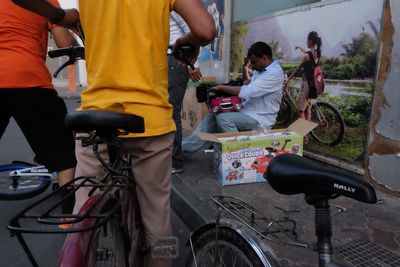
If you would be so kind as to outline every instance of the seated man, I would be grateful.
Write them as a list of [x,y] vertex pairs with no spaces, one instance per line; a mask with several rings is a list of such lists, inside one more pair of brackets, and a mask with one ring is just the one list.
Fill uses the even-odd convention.
[[[242,100],[242,104],[239,112],[228,112],[216,114],[208,114],[191,135],[182,142],[182,149],[185,156],[188,156],[201,149],[207,142],[198,138],[197,133],[202,132],[214,133],[219,132],[228,132],[249,131],[259,129],[270,129],[275,123],[282,97],[282,85],[284,81],[284,73],[278,61],[272,59],[272,51],[270,46],[263,42],[256,42],[248,50],[247,58],[243,67],[243,78],[245,85],[241,86],[218,85],[210,89],[225,91],[225,92],[239,96]],[[253,74],[250,80],[249,70],[250,64],[253,71]]]

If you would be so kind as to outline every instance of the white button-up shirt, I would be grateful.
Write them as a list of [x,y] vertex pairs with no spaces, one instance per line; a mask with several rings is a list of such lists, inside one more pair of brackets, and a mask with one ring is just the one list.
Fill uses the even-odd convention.
[[262,128],[269,129],[275,124],[277,115],[279,111],[282,98],[282,87],[284,80],[284,73],[278,61],[273,59],[273,62],[262,71],[260,72],[254,71],[251,81],[248,85],[242,86],[240,91],[239,96],[243,101],[240,111],[258,121]]
[[190,30],[188,26],[181,16],[174,11],[173,10],[170,14],[170,38],[169,45],[172,46],[174,45],[177,39],[185,35],[190,32]]

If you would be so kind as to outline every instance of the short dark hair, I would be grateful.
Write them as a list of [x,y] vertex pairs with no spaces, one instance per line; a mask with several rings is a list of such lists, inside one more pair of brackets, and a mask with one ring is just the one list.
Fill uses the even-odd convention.
[[272,50],[270,46],[267,43],[259,41],[251,45],[251,46],[248,51],[247,57],[249,58],[253,55],[257,57],[258,58],[262,57],[264,55],[268,57],[270,59],[272,59]]

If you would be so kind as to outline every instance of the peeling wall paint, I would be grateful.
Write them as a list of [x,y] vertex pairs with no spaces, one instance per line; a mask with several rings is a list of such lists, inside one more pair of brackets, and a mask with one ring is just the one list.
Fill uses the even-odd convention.
[[386,101],[380,109],[381,116],[376,126],[376,132],[384,137],[398,141],[400,141],[400,76],[400,18],[399,14],[400,6],[400,1],[391,1],[391,11],[392,25],[394,25],[393,46],[392,50],[391,65],[388,77],[384,85],[383,95]]
[[400,155],[392,154],[387,155],[372,155],[370,158],[370,169],[372,177],[379,177],[379,182],[384,185],[389,190],[396,191],[400,191],[399,172],[398,168],[392,168],[395,166],[400,166]]
[[400,1],[396,0],[386,0],[384,11],[384,19],[381,37],[381,41],[375,91],[373,99],[373,103],[367,151],[365,176],[376,188],[394,196],[400,197],[400,12]]

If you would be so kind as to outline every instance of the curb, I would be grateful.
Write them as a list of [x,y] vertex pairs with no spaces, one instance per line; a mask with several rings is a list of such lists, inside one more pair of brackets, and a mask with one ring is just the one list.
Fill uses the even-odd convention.
[[351,162],[347,162],[347,161],[325,155],[320,154],[310,151],[304,151],[304,156],[311,159],[315,160],[321,163],[326,163],[330,165],[353,173],[359,175],[364,176],[365,171],[362,167],[355,164]]
[[189,229],[193,230],[201,225],[206,223],[213,219],[217,211],[214,207],[208,204],[207,201],[201,200],[199,196],[187,185],[183,181],[180,175],[172,175],[171,200],[171,205],[173,210],[188,227]]
[[68,100],[73,100],[77,99],[76,100],[80,99],[80,95],[59,95],[60,98]]

